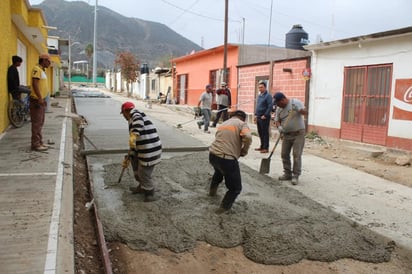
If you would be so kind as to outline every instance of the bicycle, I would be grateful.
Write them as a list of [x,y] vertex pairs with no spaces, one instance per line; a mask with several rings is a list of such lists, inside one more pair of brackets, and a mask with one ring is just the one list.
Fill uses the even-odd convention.
[[10,123],[16,128],[18,128],[22,127],[27,120],[27,119],[30,114],[30,107],[29,109],[30,103],[30,97],[27,93],[26,95],[22,100],[18,99],[20,96],[14,97],[16,96],[11,96],[8,107],[8,115]]

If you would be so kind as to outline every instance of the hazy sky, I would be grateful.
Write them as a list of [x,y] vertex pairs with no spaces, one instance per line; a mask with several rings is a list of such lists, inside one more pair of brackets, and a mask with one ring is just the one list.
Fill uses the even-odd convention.
[[[334,40],[412,26],[412,0],[229,0],[229,20],[228,43],[242,43],[244,33],[244,43],[249,44],[266,44],[270,43],[280,46],[285,46],[285,34],[291,29],[294,24],[301,24],[309,36],[310,44],[316,43],[319,37],[324,41]],[[209,48],[224,44],[224,20],[225,0],[98,0],[98,5],[106,7],[128,17],[133,17],[165,24],[178,33],[205,48]],[[97,0],[79,0],[94,6]],[[28,0],[32,5],[40,3],[44,0]],[[98,17],[98,21],[105,19]]]

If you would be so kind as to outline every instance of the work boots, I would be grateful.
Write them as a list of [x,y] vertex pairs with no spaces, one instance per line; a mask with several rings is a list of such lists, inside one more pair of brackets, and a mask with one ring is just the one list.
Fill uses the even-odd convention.
[[292,175],[290,174],[286,174],[286,173],[284,174],[278,178],[278,180],[283,181],[290,181],[292,179]]
[[157,199],[154,195],[154,189],[150,190],[144,190],[144,202],[152,202],[157,200]]
[[210,186],[209,192],[209,196],[216,196],[218,188],[218,186]]
[[137,187],[129,187],[129,189],[132,193],[133,194],[141,194],[145,193],[145,190],[140,187],[142,186],[138,185]]

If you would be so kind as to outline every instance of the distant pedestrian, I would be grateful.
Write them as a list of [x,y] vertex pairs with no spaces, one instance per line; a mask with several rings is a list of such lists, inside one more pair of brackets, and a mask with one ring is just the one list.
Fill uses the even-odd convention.
[[28,97],[30,93],[30,89],[28,87],[20,85],[20,79],[18,69],[18,67],[20,67],[23,60],[20,56],[14,55],[16,56],[12,56],[12,64],[8,69],[7,74],[7,78],[8,92],[12,95],[13,99],[17,99],[21,100],[21,93],[25,93]]
[[219,185],[224,180],[228,190],[225,195],[219,207],[216,211],[217,215],[223,213],[231,208],[235,200],[242,190],[241,177],[238,159],[240,157],[246,156],[252,141],[252,137],[250,129],[246,122],[246,113],[240,110],[235,111],[230,119],[222,123],[218,128],[215,136],[215,140],[211,145],[209,149],[209,162],[214,168],[214,173],[211,182],[209,192],[209,196],[215,196]]
[[121,107],[121,113],[128,122],[129,134],[129,154],[123,162],[123,167],[127,167],[130,160],[134,173],[134,177],[140,184],[136,187],[130,187],[130,191],[134,194],[141,193],[145,195],[144,202],[150,202],[156,200],[154,195],[155,187],[152,177],[152,175],[155,165],[159,164],[161,160],[162,147],[160,139],[156,128],[144,113],[137,110],[132,102],[124,102]]
[[222,82],[221,84],[221,88],[216,91],[217,99],[218,111],[215,119],[211,127],[216,127],[216,126],[220,119],[223,114],[223,121],[226,121],[228,118],[228,111],[231,107],[231,92],[229,88],[227,86],[226,82]]
[[254,119],[257,125],[258,132],[260,140],[260,146],[254,149],[257,151],[259,151],[262,153],[268,153],[269,149],[270,123],[272,109],[273,107],[271,94],[267,91],[266,87],[266,83],[262,81],[258,83],[259,94],[257,98],[256,105],[255,115]]
[[[302,155],[305,142],[305,125],[303,115],[308,114],[302,102],[297,99],[288,99],[282,92],[278,92],[273,96],[273,100],[277,107],[274,119],[276,125],[279,131],[279,133],[283,135],[281,152],[281,156],[283,165],[283,175],[279,177],[279,180],[291,181],[292,185],[297,185],[299,181],[299,176],[301,175],[302,163]],[[293,148],[293,169],[292,167],[290,155]]]
[[206,133],[210,133],[209,129],[208,129],[210,124],[211,110],[213,94],[213,89],[212,87],[210,84],[206,85],[206,89],[201,95],[198,103],[198,107],[200,107],[203,115],[203,120],[197,122],[199,129],[201,129],[201,126],[204,125],[204,132]]
[[46,70],[51,64],[49,55],[47,54],[40,55],[38,64],[34,66],[31,76],[32,82],[32,90],[30,96],[30,110],[31,122],[32,126],[31,129],[32,133],[31,140],[31,149],[37,151],[46,151],[48,148],[48,146],[44,145],[42,135],[42,128],[44,124],[45,120],[45,114],[46,104],[45,99],[48,94],[49,89],[48,86],[48,80]]

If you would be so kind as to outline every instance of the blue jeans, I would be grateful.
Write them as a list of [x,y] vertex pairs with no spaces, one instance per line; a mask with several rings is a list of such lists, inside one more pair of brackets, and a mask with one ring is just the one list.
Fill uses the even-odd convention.
[[211,113],[211,109],[202,109],[203,115],[203,121],[204,127],[204,131],[208,131],[208,129],[210,122]]
[[218,111],[215,119],[213,123],[214,128],[215,127],[219,121],[222,115],[223,115],[223,121],[229,120],[228,119],[228,106],[220,105],[218,105]]
[[211,183],[210,187],[217,187],[225,179],[225,184],[228,190],[225,195],[221,203],[220,207],[226,209],[230,209],[237,197],[240,193],[242,189],[241,178],[240,170],[238,161],[235,159],[227,159],[221,158],[209,152],[209,163],[214,167],[214,172]]

